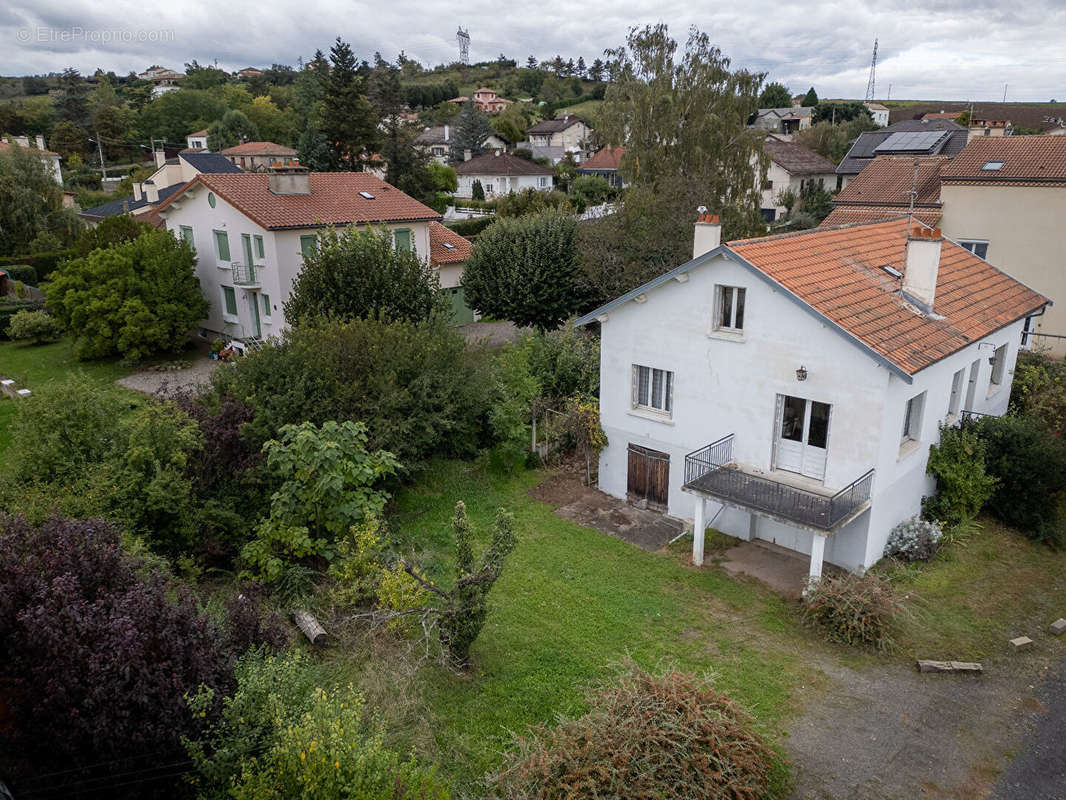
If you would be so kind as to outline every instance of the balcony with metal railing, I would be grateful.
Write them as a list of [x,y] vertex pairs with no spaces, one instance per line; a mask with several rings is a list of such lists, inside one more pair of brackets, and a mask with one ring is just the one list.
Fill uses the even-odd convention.
[[231,262],[232,277],[233,285],[249,288],[255,288],[260,286],[260,275],[261,265],[245,264],[238,262]]
[[722,503],[795,524],[825,532],[833,532],[853,519],[869,506],[874,469],[870,470],[833,495],[823,494],[746,471],[734,462],[732,450],[734,435],[730,435],[686,456],[684,488],[710,497]]

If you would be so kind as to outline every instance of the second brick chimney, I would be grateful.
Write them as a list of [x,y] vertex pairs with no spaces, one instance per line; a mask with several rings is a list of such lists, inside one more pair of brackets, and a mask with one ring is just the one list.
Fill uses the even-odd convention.
[[906,258],[903,273],[903,292],[925,310],[931,312],[934,304],[943,237],[940,228],[931,229],[915,225],[909,232],[906,248]]

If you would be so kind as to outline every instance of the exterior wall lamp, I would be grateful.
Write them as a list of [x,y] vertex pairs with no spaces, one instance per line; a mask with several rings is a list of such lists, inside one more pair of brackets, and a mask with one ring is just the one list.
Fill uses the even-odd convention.
[[805,366],[800,365],[802,366],[796,370],[796,376],[797,380],[802,382],[806,380],[808,376],[808,372]]

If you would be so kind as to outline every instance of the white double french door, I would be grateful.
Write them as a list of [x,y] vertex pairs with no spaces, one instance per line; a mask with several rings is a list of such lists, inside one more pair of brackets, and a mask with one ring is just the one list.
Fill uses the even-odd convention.
[[775,468],[793,472],[818,480],[824,479],[826,467],[828,434],[831,408],[829,404],[792,396],[778,395],[776,417]]

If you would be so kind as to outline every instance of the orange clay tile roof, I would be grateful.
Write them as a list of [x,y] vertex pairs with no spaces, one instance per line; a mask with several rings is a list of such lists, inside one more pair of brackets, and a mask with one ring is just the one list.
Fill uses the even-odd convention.
[[[876,206],[854,205],[842,205],[836,207],[822,222],[819,227],[823,228],[864,223],[883,221],[899,217],[908,214],[910,208],[906,205],[882,205]],[[934,227],[939,224],[942,215],[940,209],[923,209],[917,208],[913,215],[916,220],[930,227]]]
[[287,156],[291,157],[296,155],[295,149],[270,142],[246,142],[239,145],[222,150],[221,154],[227,156]]
[[727,247],[820,314],[909,375],[1038,310],[1049,300],[947,239],[943,241],[933,310],[941,319],[916,312],[899,294],[900,281],[882,269],[887,265],[902,271],[905,264],[908,219],[901,218],[884,222],[834,229],[824,229],[732,242]]
[[208,135],[208,129],[202,129],[195,132],[188,134],[187,137],[203,137]]
[[871,205],[882,204],[908,206],[910,201],[910,193],[915,183],[915,161],[917,165],[916,206],[940,207],[940,174],[951,158],[943,156],[917,157],[877,156],[851,181],[833,198],[836,205],[848,204]]
[[[163,212],[189,189],[201,184],[261,226],[268,229],[303,228],[319,227],[330,224],[337,225],[368,223],[436,220],[441,217],[438,213],[373,175],[364,172],[322,173],[309,173],[311,193],[276,195],[269,190],[269,175],[265,173],[200,174],[157,207],[157,211]],[[359,192],[373,194],[373,199],[363,198]]]
[[594,155],[579,166],[579,169],[617,170],[626,149],[623,145],[614,148],[604,147],[597,151]]
[[436,265],[460,263],[467,261],[472,253],[472,242],[471,242],[435,220],[429,223],[430,254],[431,262]]
[[[982,137],[973,139],[941,174],[945,181],[966,180],[993,181],[1066,181],[1066,136],[1006,136],[1002,137]],[[996,170],[981,169],[990,162],[1002,162],[1002,167]]]

